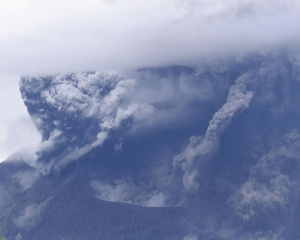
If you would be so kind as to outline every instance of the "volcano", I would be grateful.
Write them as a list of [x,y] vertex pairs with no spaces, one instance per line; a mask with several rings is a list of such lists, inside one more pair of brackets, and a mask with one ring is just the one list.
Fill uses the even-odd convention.
[[42,141],[39,145],[14,154],[0,165],[0,225],[5,239],[92,239],[132,240],[173,239],[187,240],[204,239],[218,240],[283,239],[299,239],[300,206],[299,202],[300,102],[300,58],[297,52],[285,50],[275,52],[251,53],[203,62],[196,68],[181,66],[136,69],[117,72],[111,71],[84,72],[34,77],[23,76],[20,81],[20,92],[31,117],[42,136]]

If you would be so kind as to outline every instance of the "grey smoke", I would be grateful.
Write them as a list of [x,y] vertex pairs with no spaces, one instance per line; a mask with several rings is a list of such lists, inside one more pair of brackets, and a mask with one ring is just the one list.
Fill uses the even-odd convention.
[[227,101],[214,115],[210,122],[205,135],[203,138],[201,136],[197,137],[193,136],[190,139],[190,143],[185,150],[174,158],[174,165],[180,165],[184,173],[183,178],[183,183],[186,189],[198,189],[198,183],[194,180],[198,176],[198,172],[194,165],[195,157],[199,156],[203,156],[207,155],[216,150],[220,136],[230,122],[232,117],[237,113],[242,111],[248,108],[253,96],[252,92],[246,89],[245,81],[246,81],[250,78],[249,74],[245,74],[237,79],[235,84],[230,89],[228,96]]
[[34,204],[33,204],[26,207],[21,215],[14,219],[14,223],[15,223],[17,227],[27,229],[25,228],[30,228],[37,224],[37,223],[39,216],[39,210],[40,212],[38,205]]
[[37,171],[33,169],[32,171],[20,171],[16,173],[13,177],[19,180],[21,187],[22,185],[23,190],[25,190],[29,188],[36,182],[37,182],[40,176],[40,173]]
[[[24,100],[29,109],[34,107],[38,109],[32,115],[37,126],[44,136],[43,142],[38,146],[30,165],[40,169],[45,174],[53,168],[59,170],[72,161],[76,160],[96,147],[101,145],[109,137],[110,131],[118,129],[123,121],[127,119],[132,119],[133,123],[129,131],[133,134],[143,131],[148,131],[173,122],[184,117],[181,113],[191,101],[206,101],[213,97],[213,90],[207,81],[196,81],[195,77],[184,74],[179,76],[175,83],[171,76],[162,78],[146,70],[143,74],[124,72],[125,78],[117,72],[99,72],[93,73],[62,74],[56,76],[33,78],[23,78],[20,85]],[[57,158],[53,158],[48,165],[37,163],[38,155],[51,151],[57,146],[67,141],[75,141],[79,137],[75,134],[71,139],[67,140],[63,132],[71,129],[67,122],[74,121],[92,120],[99,127],[93,130],[93,141],[89,140],[85,145],[76,146],[59,156],[59,164]],[[135,79],[125,77],[133,74]],[[39,98],[32,98],[32,94]],[[52,111],[46,110],[48,108],[54,109]]]
[[251,168],[249,180],[245,183],[233,194],[229,200],[229,202],[233,204],[234,209],[239,217],[245,221],[248,221],[271,213],[279,209],[284,209],[290,200],[291,191],[300,183],[291,183],[288,175],[283,170],[287,165],[294,164],[298,165],[299,158],[298,153],[300,145],[300,135],[296,129],[294,129],[290,132],[285,134],[282,138],[282,145],[277,147],[259,159],[256,165]]
[[164,207],[166,198],[164,193],[160,192],[156,190],[147,192],[139,186],[136,185],[130,181],[120,180],[115,180],[112,184],[103,182],[95,181],[91,182],[91,187],[93,188],[97,197],[102,200],[113,202],[120,202],[129,203],[142,206],[153,207]]

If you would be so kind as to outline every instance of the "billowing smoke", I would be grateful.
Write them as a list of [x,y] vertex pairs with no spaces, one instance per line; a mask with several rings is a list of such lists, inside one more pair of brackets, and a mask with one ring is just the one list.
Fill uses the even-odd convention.
[[37,220],[39,212],[38,205],[37,207],[36,203],[25,208],[24,212],[14,220],[14,222],[18,228],[28,228],[32,227],[38,222]]
[[145,190],[131,182],[119,181],[115,180],[113,184],[102,183],[96,181],[92,182],[92,188],[96,191],[96,195],[99,199],[112,202],[121,202],[134,204],[142,206],[151,207],[165,207],[165,197],[163,192],[158,192],[157,190],[152,192],[145,192]]
[[[14,0],[0,3],[0,20],[5,23],[0,32],[0,83],[5,75],[11,79],[21,74],[20,93],[30,116],[11,122],[9,117],[1,121],[1,156],[16,150],[0,167],[0,223],[12,239],[24,239],[47,225],[48,215],[62,217],[59,204],[69,207],[69,200],[73,201],[79,212],[85,214],[80,207],[85,203],[89,206],[119,206],[127,215],[133,210],[132,220],[141,209],[165,219],[162,213],[166,210],[184,217],[167,225],[166,233],[180,222],[185,230],[180,237],[184,240],[210,239],[215,240],[296,240],[300,238],[300,157],[300,52],[299,47],[300,31],[295,27],[300,20],[300,0],[131,0],[75,1],[44,0],[42,4],[35,1]],[[1,93],[4,112],[8,112],[6,102],[10,93]],[[70,203],[72,218],[76,215]],[[120,229],[122,235],[128,228]],[[89,219],[90,213],[83,217]]]
[[198,184],[194,180],[198,174],[193,162],[196,156],[207,155],[211,153],[212,151],[216,151],[216,147],[218,146],[219,139],[222,133],[226,128],[230,122],[232,117],[234,116],[236,112],[240,112],[248,108],[253,96],[253,93],[247,90],[246,87],[247,78],[252,77],[245,74],[238,78],[235,84],[230,88],[228,96],[227,101],[213,116],[210,122],[206,132],[204,138],[192,136],[190,139],[190,143],[186,149],[182,153],[175,157],[176,164],[180,164],[184,172],[183,181],[185,188],[190,189],[194,188],[194,189],[198,188]]
[[[104,72],[69,74],[50,77],[30,78],[22,78],[21,83],[21,91],[29,112],[43,136],[43,140],[38,149],[36,157],[31,163],[34,167],[41,168],[46,173],[53,168],[57,170],[65,166],[70,162],[79,158],[104,142],[109,136],[110,132],[118,130],[126,119],[130,127],[126,130],[128,134],[134,134],[140,131],[150,131],[163,125],[175,123],[178,118],[182,118],[181,113],[188,104],[193,101],[203,102],[213,97],[213,92],[207,81],[199,81],[191,74],[184,73],[178,76],[175,81],[168,76],[160,78],[149,71],[144,71],[140,74],[136,74],[138,79],[124,78],[118,72]],[[47,159],[47,152],[56,151],[61,149],[54,158],[48,159],[46,164],[40,165],[36,160],[40,158]],[[63,147],[67,144],[67,148]]]
[[90,187],[99,199],[111,202],[121,202],[150,207],[183,206],[190,210],[196,223],[202,225],[204,230],[195,230],[184,239],[198,239],[202,237],[213,236],[217,239],[279,239],[283,236],[290,236],[298,217],[292,213],[298,206],[299,179],[297,175],[299,143],[299,115],[297,109],[300,99],[297,93],[300,88],[299,73],[299,53],[286,50],[279,50],[275,52],[252,52],[217,60],[210,60],[199,64],[199,68],[177,67],[129,70],[120,72],[96,72],[78,73],[41,77],[22,77],[20,85],[21,93],[31,116],[42,135],[43,139],[32,155],[31,159],[23,159],[37,171],[29,177],[29,172],[17,173],[14,178],[19,179],[22,187],[26,189],[35,183],[41,175],[58,174],[75,165],[85,169],[98,169],[91,173]]

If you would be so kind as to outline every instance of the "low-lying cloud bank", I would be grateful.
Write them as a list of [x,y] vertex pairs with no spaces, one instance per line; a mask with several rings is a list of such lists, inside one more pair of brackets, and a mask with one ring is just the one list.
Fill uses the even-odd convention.
[[170,65],[175,64],[195,66],[205,58],[215,56],[222,56],[232,53],[242,52],[249,49],[262,50],[282,44],[299,41],[300,35],[295,24],[300,21],[300,1],[292,0],[287,1],[249,0],[238,1],[234,0],[217,1],[197,0],[170,0],[140,1],[134,0],[126,1],[78,1],[45,1],[41,3],[17,1],[1,3],[0,14],[2,21],[6,23],[0,36],[0,50],[2,57],[0,61],[3,73],[15,75],[34,74],[51,74],[63,72],[117,69]]

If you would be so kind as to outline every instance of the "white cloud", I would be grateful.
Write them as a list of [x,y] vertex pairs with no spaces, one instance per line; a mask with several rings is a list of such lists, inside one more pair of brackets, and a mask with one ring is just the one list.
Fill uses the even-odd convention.
[[20,94],[18,87],[19,77],[4,76],[0,74],[0,130],[0,163],[6,159],[13,153],[17,151],[28,148],[28,146],[35,145],[40,141],[40,135],[36,129],[29,116],[27,112]]
[[299,21],[299,2],[295,0],[286,1],[282,0],[273,1],[243,0],[210,1],[204,0],[155,0],[150,2],[145,0],[114,1],[110,4],[97,0],[87,1],[80,0],[72,1],[50,1],[46,0],[42,2],[17,0],[12,2],[0,1],[0,21],[6,23],[2,26],[0,38],[3,71],[15,74],[38,73],[48,73],[87,70],[125,68],[174,64],[196,64],[195,60],[208,55],[224,53],[249,47],[266,46],[292,40],[298,40],[300,34],[296,28],[295,23]]
[[34,124],[28,115],[22,115],[24,116],[8,119],[7,118],[7,123],[0,127],[3,132],[3,136],[2,143],[0,149],[0,153],[4,154],[2,161],[8,159],[12,160],[13,159],[18,160],[22,159],[25,161],[29,161],[32,159],[36,158],[35,153],[36,147],[39,143],[41,141],[41,137]]
[[[46,166],[39,164],[37,161],[40,153],[51,151],[55,146],[55,145],[59,143],[59,139],[58,139],[61,134],[61,132],[56,129],[53,130],[50,134],[49,138],[43,141],[42,142],[40,134],[35,127],[34,128],[30,133],[27,133],[28,135],[33,134],[37,134],[35,141],[35,142],[31,141],[31,145],[28,145],[28,144],[23,147],[19,145],[18,144],[19,149],[12,154],[6,159],[9,161],[16,161],[21,160],[28,164],[29,166],[40,169],[43,173],[47,172],[48,171],[42,169]],[[17,178],[20,178],[21,184],[24,188],[26,186],[22,182],[22,178],[21,178],[23,174],[19,174],[21,175]],[[31,177],[35,178],[35,174],[37,179],[39,174],[36,171]],[[31,120],[29,126],[34,124]],[[16,137],[13,135],[9,137]],[[24,181],[27,182],[26,178]],[[35,121],[39,121],[39,119]],[[29,130],[31,129],[26,129]]]

